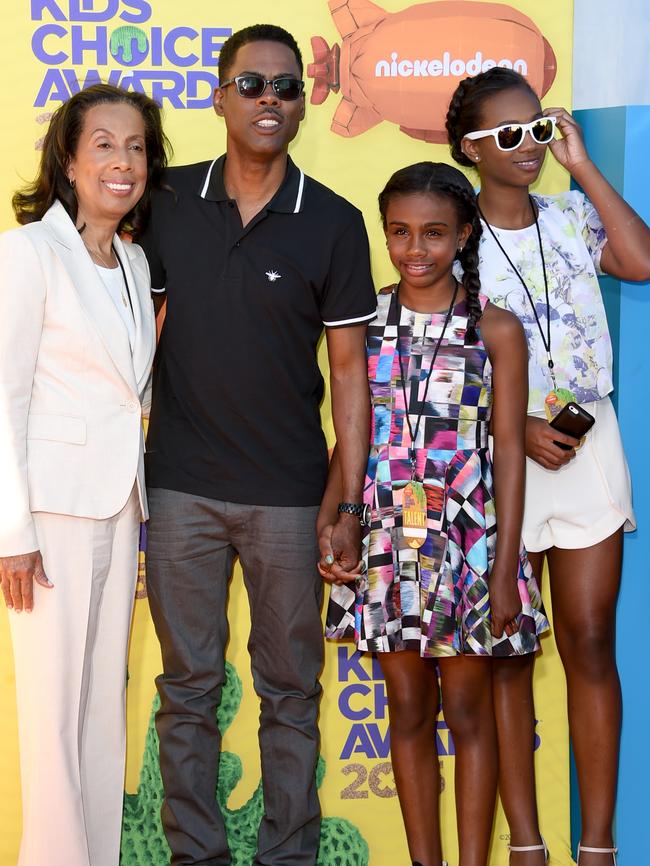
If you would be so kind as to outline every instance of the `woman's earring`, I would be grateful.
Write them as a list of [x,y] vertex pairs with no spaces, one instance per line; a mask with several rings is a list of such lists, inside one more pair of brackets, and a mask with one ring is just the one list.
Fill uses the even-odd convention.
[[76,184],[76,180],[75,182],[74,178],[68,177],[70,186],[74,191]]

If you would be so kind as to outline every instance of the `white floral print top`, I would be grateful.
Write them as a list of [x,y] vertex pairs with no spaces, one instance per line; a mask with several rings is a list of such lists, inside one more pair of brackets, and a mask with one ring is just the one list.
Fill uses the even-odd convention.
[[[551,313],[551,350],[557,387],[570,389],[579,404],[600,399],[612,391],[612,349],[603,302],[597,278],[602,250],[608,240],[596,209],[581,192],[575,190],[551,196],[533,195],[539,211],[539,223],[546,266]],[[527,336],[529,356],[529,413],[543,410],[545,397],[553,386],[548,367],[546,351],[528,298],[520,281],[487,229],[484,225],[480,247],[480,267],[481,289],[492,302],[515,313],[523,324]],[[508,230],[493,227],[495,234],[526,282],[545,335],[547,331],[547,312],[543,272],[535,224],[524,229]]]

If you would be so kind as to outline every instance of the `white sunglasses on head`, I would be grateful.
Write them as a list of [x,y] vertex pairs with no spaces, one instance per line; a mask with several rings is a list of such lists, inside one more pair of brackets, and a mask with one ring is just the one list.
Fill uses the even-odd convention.
[[526,132],[530,132],[534,141],[539,144],[547,144],[553,140],[557,119],[553,116],[544,116],[527,123],[520,124],[514,123],[506,124],[487,130],[483,130],[466,133],[463,137],[471,140],[475,140],[491,136],[493,137],[499,150],[504,151],[510,151],[516,149],[523,142]]

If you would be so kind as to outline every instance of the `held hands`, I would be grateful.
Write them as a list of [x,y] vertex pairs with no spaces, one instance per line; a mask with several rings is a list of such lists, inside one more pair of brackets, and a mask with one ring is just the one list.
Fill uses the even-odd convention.
[[557,121],[557,127],[562,137],[554,140],[549,144],[550,150],[557,161],[572,174],[582,165],[591,162],[584,144],[580,126],[565,108],[548,108],[542,113],[546,116],[554,116]]
[[2,591],[7,608],[19,613],[23,610],[30,613],[33,608],[33,580],[45,588],[51,588],[55,585],[47,578],[44,569],[41,554],[38,550],[31,553],[5,557],[0,557],[0,578]]
[[491,615],[491,632],[494,637],[499,637],[505,632],[510,637],[518,631],[517,618],[522,609],[522,604],[518,589],[518,580],[512,576],[512,572],[501,572],[496,562],[490,575],[489,588]]
[[[560,432],[551,427],[545,419],[528,416],[526,421],[525,444],[526,455],[545,469],[555,471],[562,467],[576,456],[576,448],[580,445],[580,440]],[[555,442],[559,442],[570,446],[568,451],[558,447]]]
[[359,558],[360,549],[361,529],[358,518],[348,515],[339,515],[339,519],[336,524],[324,526],[318,538],[321,557],[317,567],[322,578],[329,583],[339,584],[352,582],[359,577],[365,564]]

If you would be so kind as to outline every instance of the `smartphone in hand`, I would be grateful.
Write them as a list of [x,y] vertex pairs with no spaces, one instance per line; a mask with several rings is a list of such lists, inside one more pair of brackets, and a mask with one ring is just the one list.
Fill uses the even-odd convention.
[[[595,422],[595,418],[575,402],[571,402],[566,404],[554,419],[550,422],[550,426],[562,433],[580,439],[589,431]],[[553,443],[564,450],[570,450],[571,446],[558,442]]]

